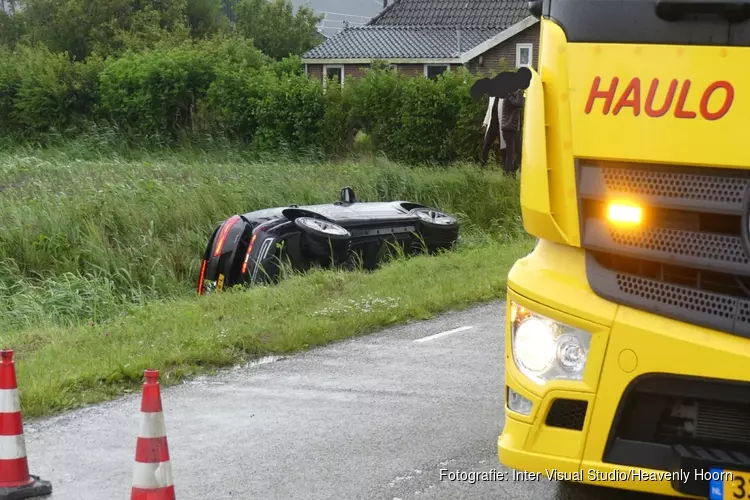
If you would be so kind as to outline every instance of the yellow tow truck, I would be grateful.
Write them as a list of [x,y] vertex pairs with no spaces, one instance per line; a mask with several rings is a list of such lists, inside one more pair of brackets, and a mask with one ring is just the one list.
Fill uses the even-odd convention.
[[689,498],[750,499],[750,4],[741,1],[649,0],[534,0],[528,5],[541,24],[539,65],[526,92],[521,179],[522,216],[525,230],[538,239],[533,252],[516,262],[508,276],[505,360],[506,407],[504,428],[498,440],[499,461],[508,467],[568,481]]

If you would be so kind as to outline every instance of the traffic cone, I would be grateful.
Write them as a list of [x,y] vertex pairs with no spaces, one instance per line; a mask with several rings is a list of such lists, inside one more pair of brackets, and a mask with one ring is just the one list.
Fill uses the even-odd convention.
[[131,500],[175,500],[175,493],[162,407],[159,382],[159,372],[155,370],[146,370],[141,405],[141,424],[136,447],[136,455],[131,496]]
[[0,500],[16,500],[32,498],[51,494],[52,488],[50,483],[29,474],[19,395],[17,388],[17,381],[13,356],[14,350],[1,350],[0,355]]

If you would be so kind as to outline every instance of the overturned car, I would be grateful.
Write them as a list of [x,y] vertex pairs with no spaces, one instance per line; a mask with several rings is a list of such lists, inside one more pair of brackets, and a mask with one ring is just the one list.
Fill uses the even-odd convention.
[[201,265],[197,289],[200,296],[212,290],[221,290],[238,285],[266,284],[278,281],[284,262],[295,270],[304,271],[313,266],[375,269],[386,254],[394,250],[408,254],[429,253],[452,248],[458,238],[459,226],[456,218],[433,208],[410,202],[359,202],[351,188],[343,188],[339,202],[325,205],[279,207],[233,216],[216,228],[208,243]]

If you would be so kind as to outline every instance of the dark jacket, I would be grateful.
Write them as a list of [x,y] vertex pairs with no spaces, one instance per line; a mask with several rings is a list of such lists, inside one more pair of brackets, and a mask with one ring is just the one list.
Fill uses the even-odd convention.
[[519,132],[521,129],[521,116],[525,103],[525,98],[521,92],[515,92],[508,95],[504,102],[502,114],[501,127],[502,131],[514,131]]

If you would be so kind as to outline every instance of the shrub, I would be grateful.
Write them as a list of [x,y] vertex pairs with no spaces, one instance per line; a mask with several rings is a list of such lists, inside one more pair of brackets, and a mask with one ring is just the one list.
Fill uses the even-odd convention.
[[[244,70],[259,68],[272,62],[272,61],[253,45],[253,41],[249,39],[234,37],[216,37],[210,40],[202,42],[198,46],[202,48],[214,62],[218,71],[225,70],[229,68]],[[276,63],[281,65],[288,64],[286,60]],[[301,66],[301,60],[297,59],[297,63]]]
[[278,61],[273,61],[272,66],[273,70],[278,77],[282,77],[284,75],[296,75],[300,76],[305,74],[305,69],[301,58],[297,56],[291,56]]
[[261,150],[275,150],[283,148],[294,150],[309,150],[319,146],[320,126],[326,114],[326,101],[322,86],[302,75],[285,75],[278,79],[273,79],[265,89],[263,98],[255,109],[259,125],[252,143]]
[[352,120],[368,134],[374,149],[390,154],[397,149],[395,138],[392,132],[399,127],[399,117],[397,111],[403,102],[403,88],[406,78],[401,74],[390,69],[379,69],[366,72],[362,78],[353,81],[347,84],[350,95]]
[[102,116],[127,129],[142,134],[157,134],[165,132],[172,134],[192,127],[199,102],[205,97],[209,87],[216,78],[217,73],[229,67],[242,72],[264,64],[264,57],[247,41],[221,39],[196,43],[189,42],[168,50],[152,50],[136,54],[129,54],[108,64],[100,76],[101,88],[101,104],[100,109]]
[[346,152],[358,131],[366,132],[371,148],[395,160],[410,163],[443,163],[479,159],[483,133],[481,123],[486,102],[473,101],[468,92],[477,77],[463,69],[453,70],[434,80],[409,77],[388,68],[387,64],[378,64],[362,78],[349,80],[343,89],[333,83],[325,89],[319,80],[307,78],[301,59],[295,55],[275,62],[260,52],[249,39],[219,36],[209,40],[162,44],[157,48],[105,61],[92,56],[84,62],[70,61],[66,54],[54,54],[44,47],[18,47],[15,52],[0,48],[0,131],[5,135],[53,132],[68,135],[104,127],[81,126],[100,118],[112,124],[121,138],[146,137],[159,141],[178,138],[217,137],[223,132],[262,151],[319,152],[335,155]]
[[379,68],[368,71],[364,78],[351,83],[352,116],[371,138],[374,147],[395,160],[413,163],[437,162],[442,163],[463,159],[477,159],[481,148],[483,132],[481,126],[485,103],[473,101],[468,92],[476,78],[463,69],[451,71],[434,81],[422,78],[410,78],[387,68]]
[[255,135],[258,126],[256,109],[267,91],[266,89],[272,86],[276,79],[271,72],[258,70],[244,71],[234,68],[227,68],[218,74],[217,78],[211,85],[208,91],[207,106],[212,109],[216,118],[222,125],[230,136],[250,142]]
[[322,151],[335,153],[343,150],[348,116],[344,93],[340,87],[332,86],[324,90],[320,82],[307,78],[297,60],[291,59],[253,71],[230,69],[221,72],[208,91],[209,105],[215,110],[219,120],[230,135],[250,142],[257,150]]
[[124,57],[107,66],[101,76],[101,110],[104,116],[112,121],[133,131],[148,133],[167,131],[172,132],[190,125],[197,100],[201,98],[213,78],[211,63],[197,51],[181,48],[168,51],[155,51]]
[[329,155],[338,155],[344,153],[353,146],[354,137],[348,137],[351,112],[351,93],[348,88],[343,88],[337,85],[331,85],[326,89],[325,98],[324,113],[320,125],[317,142],[325,153]]
[[30,135],[53,131],[62,132],[79,126],[92,115],[97,96],[97,75],[102,66],[102,60],[93,58],[85,62],[70,61],[66,54],[52,53],[45,47],[40,45],[36,47],[18,46],[14,52],[0,48],[0,128],[17,135]]
[[15,102],[20,82],[20,77],[17,66],[17,57],[5,47],[0,46],[0,133],[6,135],[17,132],[17,123],[13,120]]
[[442,92],[444,79],[440,79],[436,82],[423,78],[409,78],[403,85],[401,106],[397,108],[398,126],[389,132],[393,137],[393,143],[398,148],[387,153],[397,160],[413,163],[421,163],[427,161],[443,162],[452,160],[452,154],[443,147],[445,136],[451,127],[455,127],[455,118],[459,111],[456,103],[446,99]]
[[479,160],[483,144],[484,132],[482,124],[486,109],[487,99],[477,100],[472,99],[469,91],[474,82],[481,76],[472,75],[465,71],[460,72],[452,72],[441,79],[442,93],[444,101],[452,104],[455,114],[448,123],[443,138],[443,151],[455,159],[461,161],[474,161]]

